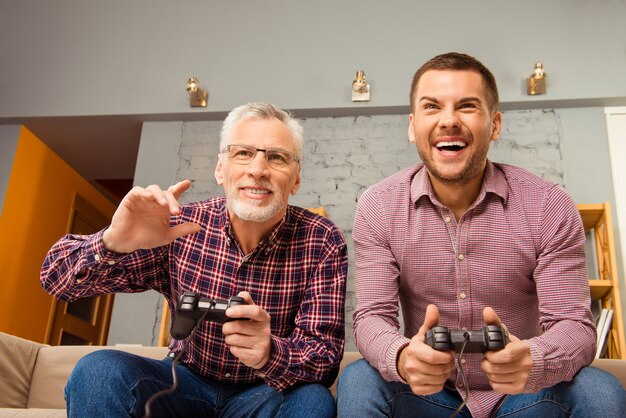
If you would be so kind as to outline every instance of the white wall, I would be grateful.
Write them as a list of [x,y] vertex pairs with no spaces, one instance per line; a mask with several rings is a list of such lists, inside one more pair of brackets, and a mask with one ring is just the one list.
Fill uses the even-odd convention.
[[[563,100],[626,99],[626,2],[619,0],[532,0],[522,1],[480,0],[469,2],[446,0],[431,2],[408,0],[381,1],[347,0],[292,1],[210,0],[110,0],[106,1],[64,0],[0,0],[0,92],[0,119],[17,116],[156,114],[225,111],[250,100],[265,100],[290,109],[331,109],[406,106],[411,75],[418,65],[435,54],[455,50],[475,55],[491,68],[499,82],[503,103]],[[535,97],[526,96],[523,83],[537,61],[543,61],[548,75],[548,95]],[[189,109],[185,81],[194,74],[210,92],[208,109]],[[357,69],[363,69],[372,87],[372,101],[354,105],[350,100],[350,84]]]
[[[617,259],[622,299],[622,306],[626,306],[626,291],[624,291],[626,284],[626,280],[624,264],[626,263],[626,149],[626,107],[613,107],[604,109],[606,117],[613,177],[613,182],[615,197],[615,202],[613,205],[613,218],[620,227],[614,234],[617,245],[616,251],[618,252]],[[619,253],[621,247],[621,257]]]

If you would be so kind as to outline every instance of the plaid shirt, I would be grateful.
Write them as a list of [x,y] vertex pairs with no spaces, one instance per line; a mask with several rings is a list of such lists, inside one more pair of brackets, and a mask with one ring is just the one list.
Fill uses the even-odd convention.
[[[184,291],[196,292],[204,297],[226,299],[242,291],[248,291],[256,304],[267,310],[271,317],[272,353],[270,360],[263,368],[257,370],[247,367],[231,354],[225,343],[220,324],[206,321],[200,324],[182,362],[203,376],[222,382],[253,383],[261,380],[280,391],[298,382],[319,382],[329,387],[336,377],[344,346],[344,305],[347,268],[347,247],[339,229],[329,220],[297,207],[289,206],[285,218],[250,254],[244,256],[234,236],[226,209],[225,198],[221,197],[199,202],[182,205],[180,215],[172,218],[172,224],[188,221],[201,224],[201,232],[178,239],[169,245],[148,250],[139,250],[127,255],[108,252],[102,244],[102,231],[89,236],[69,235],[61,239],[52,247],[43,264],[40,280],[46,291],[66,302],[82,297],[118,292],[138,292],[153,289],[166,296],[173,313],[175,302]],[[170,350],[179,352],[184,342],[170,339]]]
[[[519,168],[488,162],[481,191],[476,200],[458,222],[450,210],[437,201],[427,174],[422,164],[407,168],[367,190],[359,200],[353,231],[355,244],[357,309],[354,315],[354,330],[359,350],[387,381],[402,381],[396,369],[397,355],[423,323],[427,304],[438,305],[441,318],[439,325],[455,329],[479,330],[484,326],[482,311],[485,306],[492,306],[512,335],[527,341],[534,364],[525,391],[532,392],[571,379],[578,370],[592,361],[595,351],[595,331],[590,310],[590,300],[584,248],[585,238],[580,215],[574,203],[563,189]],[[481,354],[465,354],[464,368],[471,391],[467,405],[474,417],[487,417],[504,395],[491,391],[488,379],[480,368]],[[446,384],[465,395],[460,375],[455,370]],[[401,304],[404,321],[404,336],[399,333],[398,298]]]

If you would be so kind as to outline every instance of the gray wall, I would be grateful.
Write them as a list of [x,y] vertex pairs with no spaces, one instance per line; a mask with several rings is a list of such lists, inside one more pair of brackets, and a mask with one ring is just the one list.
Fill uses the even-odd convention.
[[1,215],[9,181],[20,132],[22,126],[16,125],[7,125],[3,126],[0,126],[0,215]]
[[[347,334],[347,350],[356,350],[351,332],[352,316],[356,303],[354,292],[354,261],[351,235],[353,218],[357,199],[368,186],[419,160],[414,145],[407,141],[408,118],[406,114],[369,116],[309,118],[302,120],[305,131],[302,184],[299,193],[291,198],[290,202],[303,207],[325,205],[330,217],[342,230],[348,242],[350,262],[346,308]],[[503,118],[503,131],[500,139],[492,145],[489,157],[493,160],[523,166],[545,178],[563,185],[572,195],[577,203],[597,203],[613,199],[612,185],[603,112],[601,108],[578,108],[505,111]],[[135,183],[144,186],[155,182],[166,188],[173,182],[188,178],[192,180],[192,188],[183,196],[182,201],[193,201],[223,194],[223,190],[214,182],[213,173],[217,159],[220,121],[176,123],[145,123],[143,131]],[[140,295],[118,295],[116,299],[109,343],[132,342],[152,344],[156,341],[162,300],[155,291]]]
[[[381,1],[345,0],[294,1],[170,0],[54,0],[0,0],[0,55],[3,59],[0,71],[0,118],[18,116],[161,114],[190,112],[185,80],[194,74],[210,92],[208,109],[197,109],[199,113],[226,111],[243,102],[262,99],[290,109],[330,109],[406,106],[408,82],[417,65],[436,54],[454,49],[476,55],[490,67],[499,81],[503,103],[561,100],[586,100],[626,98],[626,2],[619,0],[531,0],[523,1],[480,0],[469,2],[446,0],[431,2],[408,0]],[[530,74],[536,61],[544,61],[549,79],[547,96],[526,97],[522,81]],[[372,86],[372,102],[355,105],[350,101],[350,84],[357,69],[363,69]]]
[[[182,122],[162,122],[160,123],[148,123],[143,126],[137,160],[134,184],[144,187],[153,184],[158,184],[163,187],[167,187],[175,182],[179,163],[178,153],[182,136]],[[161,299],[155,291],[136,294],[116,294],[114,303],[108,340],[108,344],[125,343],[137,343],[145,345],[156,345],[159,331]]]

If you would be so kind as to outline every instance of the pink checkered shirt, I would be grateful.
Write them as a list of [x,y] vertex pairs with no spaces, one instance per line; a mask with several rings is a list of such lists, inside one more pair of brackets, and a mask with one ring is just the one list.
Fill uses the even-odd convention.
[[[440,325],[455,329],[481,329],[484,325],[482,313],[484,306],[493,307],[511,333],[529,344],[534,365],[525,391],[532,392],[571,379],[578,370],[592,361],[595,351],[595,330],[590,310],[590,298],[584,248],[585,237],[580,216],[575,204],[562,187],[546,181],[520,168],[488,162],[480,195],[458,222],[450,210],[437,201],[427,174],[422,164],[409,167],[369,188],[359,200],[353,230],[355,246],[357,307],[354,317],[354,330],[358,348],[367,360],[389,381],[402,381],[396,369],[397,355],[423,323],[425,310],[428,304],[437,304],[441,316]],[[471,391],[467,405],[474,417],[487,417],[504,396],[491,390],[488,380],[479,367],[483,354],[466,354],[465,370]],[[455,369],[447,384],[465,395],[460,376]],[[402,308],[404,335],[399,334],[399,301]]]
[[[270,361],[258,371],[247,367],[231,354],[226,344],[219,324],[202,322],[182,362],[200,374],[216,381],[244,383],[263,381],[280,391],[298,382],[319,382],[329,387],[336,377],[344,346],[344,305],[347,268],[347,247],[340,231],[331,221],[300,208],[289,205],[286,217],[250,254],[244,256],[233,234],[223,198],[215,198],[182,206],[180,215],[172,219],[172,224],[188,221],[199,223],[203,229],[198,233],[178,239],[169,245],[149,250],[140,250],[127,255],[107,252],[102,244],[102,231],[93,235],[69,235],[61,239],[52,247],[43,264],[40,280],[46,291],[66,302],[81,297],[121,292],[138,292],[153,289],[167,297],[173,313],[180,295],[185,291],[195,292],[205,297],[227,299],[241,291],[248,291],[257,305],[268,311],[271,317],[272,353]],[[182,341],[170,339],[170,349],[177,353],[182,347]]]

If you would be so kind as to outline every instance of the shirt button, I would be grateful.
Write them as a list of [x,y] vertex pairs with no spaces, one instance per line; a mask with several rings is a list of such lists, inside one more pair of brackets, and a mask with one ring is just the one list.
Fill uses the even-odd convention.
[[100,262],[100,258],[99,254],[95,254],[94,257],[94,259],[98,262]]
[[460,388],[464,387],[463,386],[463,384],[464,383],[460,382],[456,385]]
[[110,265],[114,265],[115,263],[115,261],[111,260],[109,260],[108,263]]
[[465,292],[461,292],[459,295],[459,296],[461,299],[465,299],[467,295],[466,294]]
[[444,219],[445,222],[448,223],[451,221],[451,218],[448,216],[447,215]]
[[463,261],[464,259],[465,258],[463,254],[459,254],[458,257],[459,260]]
[[231,373],[226,373],[224,376],[228,378],[232,377],[231,376]]
[[467,327],[462,327],[461,330],[466,331],[467,331]]
[[259,372],[258,377],[263,378],[267,377],[266,376],[266,374],[260,373]]
[[81,284],[83,281],[83,279],[77,279],[76,282],[76,284]]
[[462,364],[465,364],[466,363],[466,359],[464,358],[462,358],[461,361]]

